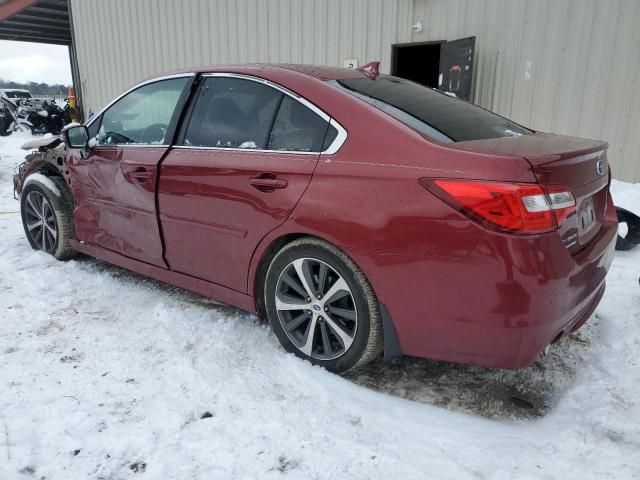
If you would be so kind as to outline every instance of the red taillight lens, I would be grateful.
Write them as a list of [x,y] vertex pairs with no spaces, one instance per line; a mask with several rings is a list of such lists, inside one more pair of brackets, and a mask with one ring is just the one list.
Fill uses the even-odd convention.
[[533,184],[490,182],[423,178],[419,181],[424,187],[455,208],[477,221],[497,230],[523,234],[541,233],[555,230],[575,208],[575,200],[572,193],[567,188],[549,187]]

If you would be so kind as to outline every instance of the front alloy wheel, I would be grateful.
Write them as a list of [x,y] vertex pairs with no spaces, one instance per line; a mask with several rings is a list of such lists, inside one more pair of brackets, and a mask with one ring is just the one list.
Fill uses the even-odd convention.
[[32,243],[36,245],[41,250],[51,254],[55,250],[57,237],[57,226],[54,212],[49,202],[41,192],[36,190],[32,190],[27,194],[24,212],[26,231]]
[[73,198],[68,186],[61,177],[45,177],[43,173],[37,171],[26,178],[21,195],[21,214],[24,230],[31,247],[36,250],[41,250],[50,254],[60,260],[71,258],[74,254],[70,246],[70,240],[74,237],[73,214]]

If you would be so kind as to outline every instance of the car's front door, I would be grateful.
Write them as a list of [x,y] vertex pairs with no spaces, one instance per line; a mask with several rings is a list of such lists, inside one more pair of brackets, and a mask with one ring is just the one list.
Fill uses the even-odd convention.
[[251,256],[260,240],[269,232],[286,220],[308,185],[327,136],[329,144],[337,132],[325,114],[282,91],[257,79],[235,76],[205,75],[190,108],[191,112],[178,137],[178,143],[161,163],[158,195],[159,213],[165,244],[165,257],[171,269],[223,285],[241,292],[247,291],[247,274]]
[[89,153],[82,158],[79,152],[71,152],[68,162],[75,204],[74,219],[76,238],[80,241],[98,245],[126,256],[159,266],[166,267],[162,254],[162,243],[158,225],[155,199],[158,164],[166,153],[173,138],[176,123],[194,76],[189,75],[162,79],[143,85],[121,97],[89,125],[91,139]]

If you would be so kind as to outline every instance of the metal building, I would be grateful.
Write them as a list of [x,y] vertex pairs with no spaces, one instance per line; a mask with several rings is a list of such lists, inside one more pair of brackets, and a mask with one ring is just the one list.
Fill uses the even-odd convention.
[[[261,62],[307,63],[341,65],[380,60],[382,72],[402,74],[406,69],[429,70],[424,75],[437,75],[438,57],[450,40],[473,37],[473,57],[470,67],[470,100],[534,129],[606,140],[610,143],[609,157],[615,178],[640,182],[640,27],[640,1],[634,0],[162,0],[68,0],[84,112],[98,111],[109,99],[143,78],[182,67],[207,64]],[[454,67],[448,80],[462,73]]]

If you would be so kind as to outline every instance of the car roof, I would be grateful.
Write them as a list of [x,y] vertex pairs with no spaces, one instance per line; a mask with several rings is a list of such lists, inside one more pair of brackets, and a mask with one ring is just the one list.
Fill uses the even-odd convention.
[[227,72],[234,73],[240,73],[245,70],[247,74],[254,74],[258,71],[286,71],[293,72],[322,80],[333,80],[353,78],[362,78],[367,76],[364,73],[356,69],[314,65],[292,64],[284,64],[256,63],[254,64],[234,64],[205,66],[183,69],[172,73],[184,73],[188,72],[205,73]]
[[0,89],[0,91],[7,92],[17,92],[26,93],[30,93],[30,91],[25,89],[6,88],[2,88],[4,89]]

